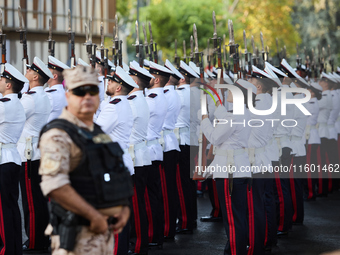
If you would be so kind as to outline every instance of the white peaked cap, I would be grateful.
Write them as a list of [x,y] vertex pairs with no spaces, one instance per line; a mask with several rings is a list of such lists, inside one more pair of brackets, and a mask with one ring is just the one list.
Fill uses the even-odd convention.
[[277,82],[277,79],[275,79],[270,75],[264,71],[260,69],[253,65],[252,67],[253,73],[252,71],[252,76],[257,78],[264,79],[269,79],[269,84],[272,86],[278,86],[278,88],[281,84]]
[[32,65],[27,65],[28,67],[39,74],[46,80],[47,80],[54,77],[53,76],[51,72],[47,67],[38,57],[34,57],[34,59]]
[[90,67],[90,65],[83,60],[84,59],[78,58],[77,64],[83,66]]
[[[269,75],[270,75],[273,80],[280,86],[282,86],[282,84],[279,78],[275,72],[273,71],[272,67],[273,67],[270,63],[266,62],[265,63],[265,67],[264,71]],[[281,72],[279,69],[278,70]]]
[[142,79],[147,80],[148,82],[155,77],[150,74],[145,68],[140,67],[139,63],[134,60],[135,61],[130,62],[130,67],[129,71],[130,75],[134,75],[141,78]]
[[130,86],[134,88],[139,88],[139,87],[135,82],[125,70],[119,66],[117,66],[116,69],[115,73],[113,76],[107,75],[107,79],[108,78],[115,81],[116,82],[124,86]]
[[129,72],[129,66],[124,62],[122,62],[123,66],[123,70],[126,72]]
[[1,75],[1,77],[4,77],[11,80],[15,81],[15,82],[24,85],[22,84],[27,83],[29,82],[27,78],[13,66],[10,64],[5,62],[4,71]]
[[331,75],[327,74],[324,72],[322,72],[321,77],[321,78],[325,78],[333,82],[337,83],[337,80],[333,77]]
[[187,76],[195,78],[199,78],[200,76],[191,68],[183,61],[181,59],[180,64],[180,70]]
[[49,56],[48,59],[48,68],[54,69],[61,72],[66,69],[67,69],[71,68],[65,64],[54,57],[53,56]]
[[115,64],[114,66],[113,62],[108,59],[108,64],[111,68],[115,68]]
[[281,63],[281,67],[286,71],[286,73],[290,78],[295,79],[294,82],[298,82],[303,85],[308,87],[309,85],[305,79],[304,79],[295,72],[294,70],[288,63],[285,59],[282,59]]
[[215,78],[217,76],[210,71],[211,70],[206,70],[207,75],[211,78]]
[[224,70],[224,74],[223,77],[224,81],[228,84],[234,84],[234,83],[225,71]]
[[149,61],[150,63],[150,68],[149,72],[152,74],[154,74],[166,76],[171,77],[169,76],[173,74],[173,72],[172,71],[165,67],[155,63],[151,61]]
[[179,79],[184,79],[184,77],[171,63],[167,58],[166,61],[164,65],[167,68],[173,72],[173,74],[172,75],[176,77],[179,81]]
[[323,89],[322,88],[319,84],[320,83],[316,82],[312,81],[311,83],[311,87],[313,87],[319,91],[322,92]]
[[249,90],[251,89],[253,94],[256,94],[257,92],[257,88],[251,83],[247,81],[240,79],[239,79],[235,82],[235,86],[236,85],[244,89]]

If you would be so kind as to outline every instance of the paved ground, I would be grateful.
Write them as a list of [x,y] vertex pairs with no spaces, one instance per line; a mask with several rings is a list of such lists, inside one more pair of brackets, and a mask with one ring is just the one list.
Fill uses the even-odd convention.
[[[278,239],[278,246],[273,249],[272,254],[275,255],[318,255],[326,251],[340,249],[340,192],[336,192],[325,198],[321,198],[314,202],[305,203],[305,222],[303,226],[294,226],[292,230],[287,237]],[[164,243],[163,250],[150,250],[149,255],[222,255],[226,239],[225,231],[222,223],[203,223],[198,220],[198,226],[193,235],[179,235],[175,237],[175,242],[169,243]],[[206,193],[203,198],[198,198],[199,217],[210,214],[210,204]]]

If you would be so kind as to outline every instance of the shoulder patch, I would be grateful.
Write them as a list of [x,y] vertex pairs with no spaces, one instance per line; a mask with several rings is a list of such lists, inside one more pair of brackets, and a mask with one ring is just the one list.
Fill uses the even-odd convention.
[[7,102],[11,100],[10,98],[1,98],[0,101],[3,102]]
[[30,91],[26,92],[26,94],[35,94],[37,92],[35,91]]
[[163,91],[165,92],[163,93],[167,93],[169,90],[169,89],[167,89]]
[[182,90],[186,88],[183,87],[181,87],[176,90]]
[[153,98],[157,97],[157,94],[156,93],[152,93],[148,95],[148,97]]
[[131,100],[137,97],[136,96],[136,95],[132,95],[126,99]]
[[111,104],[116,104],[120,102],[122,100],[119,98],[118,98],[114,99],[114,100],[109,103]]
[[55,89],[51,89],[49,90],[44,91],[49,93],[52,92],[57,91],[56,89]]

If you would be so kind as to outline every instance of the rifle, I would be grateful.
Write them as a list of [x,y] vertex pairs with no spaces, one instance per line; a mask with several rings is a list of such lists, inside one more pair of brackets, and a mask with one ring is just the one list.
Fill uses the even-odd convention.
[[254,37],[252,34],[251,41],[253,51],[252,58],[252,65],[257,66],[258,66],[258,60],[256,56],[256,49],[254,41]]
[[177,39],[175,39],[175,51],[174,62],[176,65],[178,69],[180,65],[180,59],[177,54]]
[[89,28],[88,25],[86,23],[84,24],[85,28],[85,34],[86,40],[84,44],[86,47],[87,54],[90,61],[91,61],[92,55],[93,55],[92,52],[92,37],[91,35],[91,39],[89,34],[90,32],[90,26],[92,21],[91,20],[90,18],[89,23]]
[[277,52],[277,57],[279,61],[278,66],[280,65],[282,58],[281,60],[281,55],[279,49],[278,38],[276,38],[276,42]]
[[[202,89],[204,89],[203,85],[204,83],[204,76],[203,57],[203,53],[199,52],[198,47],[198,42],[196,25],[194,23],[193,28],[193,32],[195,40],[195,63],[200,69],[201,90]],[[206,164],[207,157],[206,152],[207,140],[205,136],[203,135],[202,130],[200,130],[199,137],[199,146],[198,161],[198,165],[204,169],[206,168]],[[203,115],[207,114],[207,106],[206,95],[205,95],[203,90],[200,91],[201,110]],[[206,178],[203,178],[200,171],[198,172],[195,171],[194,175],[193,180],[203,180]]]
[[118,63],[120,67],[124,68],[123,67],[122,52],[122,40],[118,41],[120,42],[119,46],[120,45],[118,53],[118,59],[119,63]]
[[327,70],[327,61],[325,60],[326,58],[326,54],[325,49],[326,48],[322,47],[322,57],[324,65],[324,71],[326,74]]
[[108,90],[107,89],[108,83],[108,79],[106,79],[108,74],[108,58],[105,58],[105,51],[108,52],[108,51],[104,46],[104,33],[103,22],[101,22],[100,26],[100,30],[101,42],[100,47],[97,49],[100,50],[101,62],[102,63],[104,63],[104,91]]
[[72,28],[71,15],[70,8],[68,11],[68,25],[69,23],[68,32],[68,37],[69,43],[71,47],[70,63],[70,67],[76,66],[75,55],[75,41],[74,43],[75,37],[75,32],[72,32]]
[[224,58],[224,67],[226,71],[226,72],[228,75],[229,77],[230,65],[229,59],[227,62],[227,54],[226,41],[226,37],[224,33],[223,38],[223,42],[224,52],[223,50],[224,54],[223,52]]
[[186,44],[184,39],[183,42],[183,61],[186,63],[187,58],[186,53]]
[[142,50],[143,45],[140,44],[139,36],[139,32],[138,21],[136,21],[135,26],[136,36],[136,40],[134,45],[132,45],[136,47],[136,58],[138,58],[138,62],[141,68],[142,66],[143,68],[143,60],[144,62],[143,53],[143,48]]
[[235,83],[237,79],[240,78],[239,69],[240,71],[239,62],[239,48],[238,50],[239,45],[237,44],[235,44],[234,35],[233,23],[232,20],[228,20],[229,38],[229,47],[230,57],[233,58],[234,72],[234,81]]
[[266,53],[264,46],[263,34],[264,33],[260,32],[260,37],[262,49],[261,54],[262,52],[262,62],[261,69],[264,69],[265,63],[266,62],[268,61],[267,51]]
[[23,65],[23,74],[25,75],[27,70],[27,66],[29,63],[29,61],[27,53],[27,45],[26,34],[26,30],[24,27],[24,22],[21,10],[21,9],[20,5],[18,8],[19,22],[19,30],[16,31],[20,33],[20,43],[23,44],[23,57],[22,61]]
[[150,60],[151,62],[152,60],[151,61],[152,58],[152,52],[149,52],[149,45],[147,39],[147,34],[144,22],[143,24],[143,28],[144,38],[144,42],[145,56],[148,56]]
[[217,77],[218,82],[216,83],[220,84],[221,82],[222,81],[218,79],[222,79],[223,82],[223,69],[222,60],[221,43],[221,38],[217,36],[216,22],[216,18],[214,10],[213,13],[213,24],[214,30],[213,37],[211,38],[213,42],[214,52],[214,61],[215,59],[215,55],[217,55],[218,63],[218,69],[219,69],[222,71],[220,72],[221,76]]
[[[158,64],[158,56],[157,47],[157,43],[154,43],[153,41],[152,30],[151,26],[151,22],[149,22],[149,26],[150,38],[150,50],[152,55],[153,53],[153,58],[155,63]],[[152,61],[151,58],[150,61]]]
[[296,67],[298,72],[297,72],[301,77],[301,71],[300,73],[301,69],[301,57],[299,55],[299,47],[297,42],[296,44],[296,53],[297,51],[296,59],[297,65]]
[[6,34],[3,34],[2,25],[2,21],[3,13],[1,7],[0,9],[0,43],[2,59],[0,71],[0,75],[1,74],[4,72],[6,60]]
[[329,63],[331,67],[331,71],[333,74],[334,70],[334,61],[333,57],[331,53],[331,49],[329,44],[328,47],[328,51],[329,59]]
[[251,75],[252,73],[252,56],[251,52],[248,52],[247,49],[247,42],[246,33],[244,29],[243,34],[244,42],[245,46],[245,50],[244,54],[245,58],[245,65],[248,66],[248,72],[245,71],[245,67],[244,70],[244,78],[248,75],[246,74]]
[[55,43],[55,42],[56,41],[52,40],[52,17],[50,17],[49,20],[49,34],[47,42],[48,40],[48,49],[49,55],[54,57]]
[[116,13],[115,18],[115,22],[114,33],[113,37],[114,36],[113,40],[114,44],[112,48],[113,50],[113,55],[114,65],[117,66],[118,64],[117,60],[118,62],[119,48],[119,40],[118,33],[119,29],[118,22],[118,17]]

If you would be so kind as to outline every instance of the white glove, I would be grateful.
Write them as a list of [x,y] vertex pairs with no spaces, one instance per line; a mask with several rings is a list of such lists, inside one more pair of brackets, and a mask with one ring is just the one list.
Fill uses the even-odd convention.
[[205,169],[204,173],[203,171],[203,177],[206,179],[213,175],[213,174],[214,173],[210,172],[210,168],[207,166]]

